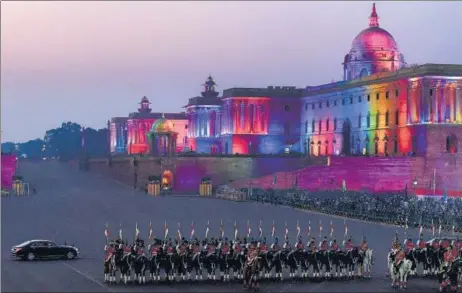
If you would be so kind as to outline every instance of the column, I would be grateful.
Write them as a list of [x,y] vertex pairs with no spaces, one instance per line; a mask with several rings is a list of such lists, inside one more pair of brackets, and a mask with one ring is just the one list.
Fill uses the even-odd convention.
[[455,106],[454,91],[452,85],[453,84],[448,83],[446,86],[446,92],[445,94],[447,98],[447,118],[448,118],[450,123],[453,123],[454,121],[454,116],[455,118],[454,111]]
[[456,113],[455,118],[457,123],[462,123],[462,81],[460,81],[456,84],[455,91],[455,95]]
[[440,81],[438,81],[436,86],[435,93],[435,98],[437,101],[437,107],[438,118],[437,122],[440,123],[444,122],[444,113],[443,106],[444,100],[443,102],[442,86],[442,82]]
[[421,89],[422,89],[421,94],[422,103],[421,122],[428,122],[432,119],[430,119],[430,114],[431,100],[429,96],[429,84],[428,80],[422,80],[422,84]]
[[433,115],[432,119],[433,123],[438,123],[438,112],[439,114],[438,105],[439,105],[437,97],[437,88],[436,84],[433,84],[431,88],[433,92],[433,94],[431,98],[432,100],[432,111]]

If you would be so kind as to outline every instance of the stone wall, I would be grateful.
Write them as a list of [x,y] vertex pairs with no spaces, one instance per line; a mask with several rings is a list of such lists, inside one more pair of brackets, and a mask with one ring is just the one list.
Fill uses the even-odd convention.
[[235,180],[242,178],[249,178],[260,177],[280,171],[291,171],[300,169],[310,164],[320,164],[326,159],[322,158],[314,158],[314,159],[295,157],[260,157],[256,158],[244,157],[177,157],[169,160],[151,157],[145,157],[137,158],[137,163],[135,168],[132,158],[124,157],[116,158],[109,159],[90,159],[88,162],[88,170],[117,180],[130,185],[134,185],[135,179],[135,173],[137,178],[137,186],[142,186],[146,184],[150,175],[159,175],[165,170],[170,170],[173,174],[173,185],[174,191],[188,193],[193,192],[197,192],[200,182],[203,177],[211,177],[214,186],[231,183]]

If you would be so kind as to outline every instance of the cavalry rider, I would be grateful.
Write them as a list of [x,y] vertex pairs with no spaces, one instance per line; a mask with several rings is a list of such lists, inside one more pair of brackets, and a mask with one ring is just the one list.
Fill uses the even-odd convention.
[[232,247],[233,247],[234,254],[235,256],[241,254],[242,252],[242,245],[238,237],[235,242],[234,242]]
[[363,240],[360,246],[360,251],[361,251],[365,253],[368,249],[369,248],[368,245],[366,238],[367,237],[363,237]]
[[[443,258],[444,260],[441,265],[441,271],[445,271],[448,272],[452,264],[455,260],[457,258],[457,254],[455,253],[455,249],[450,245],[449,245],[444,254]],[[452,283],[451,289],[455,292],[457,289],[457,278],[456,276],[455,285],[452,281],[451,283]],[[440,285],[440,291],[442,291],[443,287],[448,283],[443,281]]]
[[295,248],[298,253],[299,251],[299,253],[303,251],[304,247],[302,240],[302,236],[299,236],[299,238]]
[[404,244],[405,254],[408,259],[411,259],[411,254],[415,247],[415,245],[412,240],[412,237],[410,235],[404,242]]
[[277,253],[281,249],[278,243],[278,239],[276,236],[272,245],[271,243],[270,249],[271,249],[273,253]]
[[345,253],[348,253],[354,249],[354,246],[352,241],[352,237],[350,235],[348,239],[348,240],[345,241],[344,239],[343,244],[343,248]]
[[171,240],[169,237],[169,240],[164,245],[164,250],[168,256],[172,256],[174,253],[174,248]]
[[112,242],[112,240],[109,244],[105,245],[104,252],[105,250],[105,261],[108,261],[116,252],[116,246],[115,242]]
[[395,233],[395,237],[392,243],[392,245],[391,252],[392,250],[392,255],[395,255],[398,251],[399,250],[401,249],[401,246],[399,242],[398,233]]
[[186,254],[187,242],[185,238],[183,237],[180,242],[177,242],[176,249],[178,255],[182,256]]
[[399,266],[406,257],[405,252],[399,247],[396,252],[395,259],[395,265],[394,269],[397,271]]
[[417,245],[416,250],[417,248],[419,252],[421,252],[426,248],[426,244],[423,238],[423,234],[421,233],[419,236],[419,240],[417,241]]
[[193,253],[193,255],[196,255],[201,252],[201,249],[199,239],[196,237],[192,243],[191,243],[189,247],[190,251],[194,252]]
[[319,252],[322,252],[320,253],[325,254],[327,252],[328,248],[328,241],[326,235],[323,240],[319,243]]
[[330,241],[329,245],[330,251],[334,252],[332,253],[337,253],[339,249],[339,246],[335,237],[334,239]]
[[431,247],[436,251],[440,248],[440,242],[435,239],[435,241],[434,239],[431,243]]
[[207,253],[207,257],[208,257],[214,254],[215,253],[216,245],[215,247],[215,242],[212,237],[212,239],[209,241],[210,242],[206,244],[205,249]]
[[227,236],[226,238],[225,236],[224,242],[220,242],[219,246],[217,247],[220,249],[223,256],[225,255],[229,255],[230,253],[230,246],[228,240]]
[[452,246],[453,246],[455,251],[457,252],[456,256],[458,257],[460,254],[462,247],[462,242],[459,238],[459,236],[457,236],[457,237],[454,241],[453,239]]
[[283,246],[283,248],[286,252],[290,252],[291,250],[291,245],[290,245],[288,237],[286,237],[285,242]]
[[312,237],[311,241],[307,244],[308,248],[308,252],[312,254],[313,254],[317,252],[317,248],[316,241],[315,237]]
[[157,257],[158,253],[159,255],[160,249],[160,248],[158,244],[159,242],[157,238],[155,238],[153,244],[151,244],[150,249],[151,257]]
[[259,253],[265,255],[267,254],[268,250],[268,245],[266,243],[266,237],[264,237],[261,243],[260,241],[258,244]]
[[133,246],[133,252],[137,255],[144,255],[145,253],[145,249],[144,240],[138,238],[137,237]]
[[449,240],[448,241],[447,237],[446,237],[440,241],[440,246],[442,250],[443,248],[443,251],[446,251],[450,245],[451,244]]

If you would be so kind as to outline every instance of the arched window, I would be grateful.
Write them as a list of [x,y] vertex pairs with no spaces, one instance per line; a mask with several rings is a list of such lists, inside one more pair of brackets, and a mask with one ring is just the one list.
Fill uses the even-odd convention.
[[370,128],[370,112],[368,112],[366,119],[367,128]]
[[338,119],[334,118],[334,132],[337,128],[337,120]]
[[458,152],[458,141],[457,137],[453,134],[452,134],[446,138],[446,151],[449,153],[453,154]]
[[322,127],[322,120],[319,120],[319,127],[318,125],[319,129],[319,133],[321,133]]
[[380,113],[381,112],[377,111],[376,116],[376,128],[379,128],[380,117]]
[[396,110],[395,115],[395,124],[398,125],[399,125],[399,112],[400,111]]
[[305,133],[309,132],[308,131],[308,121],[306,121],[305,124]]
[[358,128],[361,128],[362,126],[362,116],[363,115],[359,114],[358,121]]
[[315,130],[315,121],[313,118],[312,123],[312,131],[314,134]]
[[330,124],[329,126],[330,122],[330,120],[331,119],[327,118],[326,123],[326,131],[329,131],[329,128]]
[[385,114],[385,126],[388,126],[389,124],[389,111],[387,110]]

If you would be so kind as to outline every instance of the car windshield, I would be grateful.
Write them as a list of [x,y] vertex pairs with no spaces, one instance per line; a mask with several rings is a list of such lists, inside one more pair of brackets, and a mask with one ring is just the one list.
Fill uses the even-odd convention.
[[24,247],[31,243],[31,241],[28,241],[24,242],[18,245],[15,246],[17,247]]

